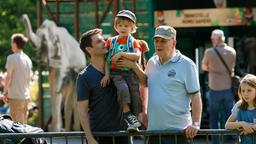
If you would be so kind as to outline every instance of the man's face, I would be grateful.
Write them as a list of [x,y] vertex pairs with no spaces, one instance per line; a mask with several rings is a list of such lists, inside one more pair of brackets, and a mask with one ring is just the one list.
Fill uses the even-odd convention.
[[174,51],[174,48],[176,44],[176,40],[173,39],[169,40],[163,38],[157,37],[155,38],[154,39],[154,45],[156,54],[161,58],[159,59],[168,60],[170,58],[171,58],[172,55]]
[[16,50],[17,45],[16,44],[14,41],[11,41],[11,48],[12,52],[15,52]]
[[215,46],[221,43],[221,38],[213,36],[211,38],[212,45]]
[[100,34],[96,34],[91,37],[92,41],[92,45],[91,49],[90,47],[88,51],[90,52],[91,56],[100,56],[100,55],[104,56],[108,51],[105,47],[105,41],[101,34],[99,33]]

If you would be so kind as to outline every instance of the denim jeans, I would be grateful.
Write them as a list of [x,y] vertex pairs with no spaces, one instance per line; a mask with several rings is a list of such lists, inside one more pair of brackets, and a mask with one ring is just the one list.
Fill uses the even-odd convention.
[[[231,110],[234,104],[234,96],[231,89],[226,89],[228,90],[215,91],[217,90],[209,90],[208,97],[209,112],[210,120],[210,127],[211,129],[215,129],[224,128],[224,125],[226,121],[230,115],[231,114]],[[218,144],[219,142],[219,136],[215,136],[217,135],[213,136],[212,137],[212,144]],[[222,123],[220,122],[224,122],[223,127],[219,127],[218,124],[218,123]],[[223,116],[221,119],[221,115]]]

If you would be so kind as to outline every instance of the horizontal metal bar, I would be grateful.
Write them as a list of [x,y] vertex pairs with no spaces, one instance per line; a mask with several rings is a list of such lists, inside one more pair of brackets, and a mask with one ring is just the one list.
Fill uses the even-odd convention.
[[[147,136],[152,135],[163,135],[161,134],[168,135],[180,135],[184,134],[184,131],[176,130],[158,130],[150,131],[142,130],[138,132],[130,133],[126,131],[122,131],[104,132],[93,132],[93,135],[96,136],[138,136],[143,135]],[[73,132],[52,132],[34,133],[0,133],[0,138],[6,137],[4,138],[19,137],[57,137],[74,136],[72,137],[80,136],[84,136],[84,132],[80,131],[77,131]],[[226,135],[238,135],[239,133],[239,131],[235,130],[215,129],[201,129],[198,131],[198,135],[213,135],[217,134]]]
[[[53,132],[33,133],[0,133],[0,141],[3,139],[8,138],[12,139],[27,138],[44,138],[52,144],[55,138],[61,138],[62,136],[62,142],[65,143],[63,142],[69,143],[69,139],[76,138],[81,139],[81,143],[83,144],[84,143],[84,139],[85,137],[84,132],[80,131],[75,131],[71,132]],[[144,144],[148,143],[147,142],[147,138],[151,136],[159,136],[159,142],[161,142],[162,136],[164,136],[168,135],[173,136],[184,135],[184,131],[178,130],[167,130],[149,131],[143,130],[138,132],[132,133],[130,133],[126,131],[122,131],[104,132],[93,132],[93,134],[96,138],[105,137],[109,137],[113,139],[113,144],[116,142],[114,138],[121,136],[125,136],[131,138],[134,136],[142,136],[141,138],[143,137]],[[211,143],[209,141],[209,136],[214,135],[220,135],[221,141],[223,144],[224,142],[224,136],[227,135],[236,135],[236,142],[239,142],[239,133],[241,133],[237,130],[216,129],[215,129],[202,129],[198,131],[198,135],[204,136],[205,137],[205,141],[207,144]],[[254,143],[256,138],[256,133],[252,134]],[[198,139],[196,138],[194,139],[189,141],[189,143],[192,143]],[[177,143],[178,142],[176,138],[175,143]]]

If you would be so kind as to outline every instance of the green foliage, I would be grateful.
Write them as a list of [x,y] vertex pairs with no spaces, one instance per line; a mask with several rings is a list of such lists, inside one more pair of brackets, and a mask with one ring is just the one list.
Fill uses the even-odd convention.
[[[13,33],[24,33],[25,35],[25,29],[21,18],[22,14],[28,14],[31,20],[31,24],[35,24],[36,18],[36,1],[34,0],[0,0],[0,71],[5,71],[5,65],[7,56],[12,53],[11,51],[10,42],[11,44],[10,38]],[[31,58],[33,62],[33,64],[36,64],[35,57],[35,52],[28,44],[24,50]]]

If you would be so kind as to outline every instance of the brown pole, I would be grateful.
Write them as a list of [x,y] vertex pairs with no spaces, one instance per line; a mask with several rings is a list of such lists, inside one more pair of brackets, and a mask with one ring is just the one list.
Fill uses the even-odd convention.
[[52,14],[48,5],[47,4],[46,0],[39,0],[41,4],[43,4],[46,9],[47,13],[47,14],[51,19],[55,21],[56,20]]
[[37,8],[36,10],[37,22],[37,29],[41,24],[42,20],[42,16],[41,11],[42,11],[42,7],[41,3],[37,1],[37,6],[36,4]]
[[114,0],[113,3],[113,19],[115,17],[118,11],[118,0]]
[[95,13],[96,23],[96,27],[99,27],[100,26],[99,19],[99,14],[98,13],[99,9],[98,4],[98,0],[95,0]]
[[104,20],[106,16],[109,11],[110,7],[113,2],[113,0],[109,0],[109,2],[105,10],[104,11],[102,16],[99,21],[99,25],[101,25]]
[[[42,128],[44,128],[44,111],[43,107],[44,103],[43,98],[44,92],[43,94],[42,79],[42,68],[40,64],[40,60],[37,61],[38,73],[39,71],[38,80],[38,102],[39,116],[38,126]],[[37,1],[37,9],[36,13],[37,17],[37,29],[40,25],[42,20],[42,15],[41,13],[42,9],[42,5],[41,3]]]
[[132,11],[136,14],[136,0],[132,0],[132,9],[133,7]]
[[59,0],[56,0],[55,2],[56,6],[55,19],[56,24],[58,25],[59,21]]
[[[120,0],[114,0],[113,3],[113,19],[115,19],[116,14],[117,16],[118,8],[118,1]],[[115,30],[114,32],[115,36],[117,33]]]
[[79,34],[79,11],[78,13],[79,9],[79,1],[78,0],[74,0],[75,5],[74,3],[75,9],[74,14],[75,18],[75,22],[73,23],[75,23],[74,27],[75,29],[75,33],[76,39],[78,39],[80,35]]

